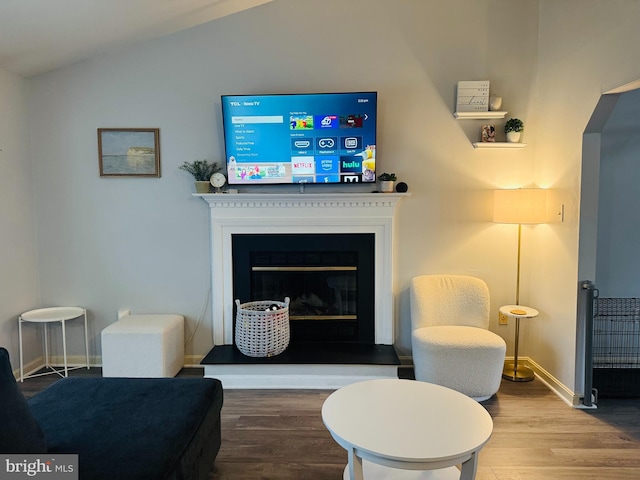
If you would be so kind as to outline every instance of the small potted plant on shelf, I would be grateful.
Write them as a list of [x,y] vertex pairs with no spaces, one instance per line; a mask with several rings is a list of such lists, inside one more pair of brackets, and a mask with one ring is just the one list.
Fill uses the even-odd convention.
[[523,122],[519,119],[515,118],[511,118],[506,121],[505,126],[505,132],[507,136],[507,141],[511,143],[519,143],[521,134],[524,128]]
[[206,160],[196,160],[192,162],[185,161],[179,168],[189,173],[194,177],[196,193],[210,193],[210,179],[212,174],[220,170],[220,168],[216,162],[210,163]]
[[379,184],[379,190],[384,193],[390,193],[394,191],[394,186],[397,179],[395,173],[383,173],[378,176]]

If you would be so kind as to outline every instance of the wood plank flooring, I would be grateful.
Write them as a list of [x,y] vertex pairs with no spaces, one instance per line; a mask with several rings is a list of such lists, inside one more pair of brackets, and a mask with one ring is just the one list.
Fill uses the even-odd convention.
[[[525,383],[503,382],[497,395],[483,403],[494,420],[494,432],[489,442],[480,452],[477,480],[640,480],[640,399],[600,399],[597,410],[580,410],[570,408],[538,380]],[[322,423],[320,412],[322,404],[331,391],[301,390],[226,390],[222,415],[222,445],[209,480],[267,480],[271,479],[294,480],[339,480],[347,461],[346,452],[336,444]],[[22,386],[25,395],[30,396],[55,380],[53,376],[27,379]],[[99,369],[73,371],[73,375],[99,375]],[[180,375],[201,375],[200,369],[185,369]]]

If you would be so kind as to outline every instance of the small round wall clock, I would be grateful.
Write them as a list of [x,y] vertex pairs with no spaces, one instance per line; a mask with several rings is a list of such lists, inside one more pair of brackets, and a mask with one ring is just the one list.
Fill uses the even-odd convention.
[[215,188],[215,193],[221,193],[221,188],[225,185],[226,181],[226,178],[224,174],[220,173],[215,173],[210,177],[210,181],[211,185]]

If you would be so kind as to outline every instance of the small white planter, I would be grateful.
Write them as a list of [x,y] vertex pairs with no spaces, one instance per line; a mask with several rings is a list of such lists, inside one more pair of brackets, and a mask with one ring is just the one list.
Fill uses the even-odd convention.
[[507,142],[512,143],[518,143],[520,142],[521,132],[509,131],[511,132],[507,132],[506,137],[507,135]]
[[394,192],[395,182],[393,181],[379,181],[379,188],[380,192],[385,193],[390,193]]

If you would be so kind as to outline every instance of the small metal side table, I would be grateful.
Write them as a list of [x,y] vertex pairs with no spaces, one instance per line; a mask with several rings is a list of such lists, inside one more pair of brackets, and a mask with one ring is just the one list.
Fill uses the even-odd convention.
[[[23,382],[24,378],[52,374],[68,377],[68,371],[72,369],[82,368],[83,366],[68,367],[67,359],[66,336],[66,332],[65,325],[66,321],[75,319],[79,317],[84,317],[84,327],[86,362],[86,368],[89,369],[89,354],[86,309],[78,307],[49,307],[30,311],[23,313],[18,317],[19,335],[20,367],[20,381]],[[45,367],[52,371],[24,376],[23,349],[22,326],[23,322],[40,323],[44,325],[44,341]],[[49,359],[49,354],[48,323],[60,322],[62,331],[62,342],[64,361],[64,369],[58,369],[51,366]]]
[[515,350],[513,362],[505,362],[502,377],[508,380],[520,382],[530,381],[534,379],[534,372],[530,368],[518,364],[519,332],[520,318],[534,318],[538,316],[539,312],[533,308],[520,305],[505,305],[500,308],[500,314],[510,318],[514,318],[516,322],[515,331]]

